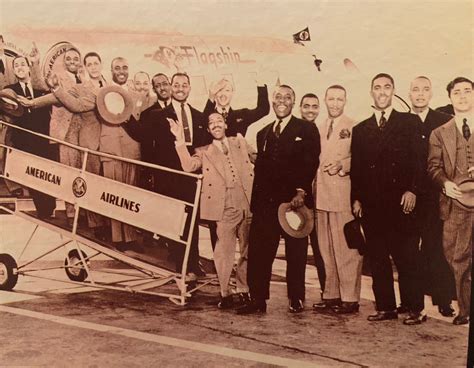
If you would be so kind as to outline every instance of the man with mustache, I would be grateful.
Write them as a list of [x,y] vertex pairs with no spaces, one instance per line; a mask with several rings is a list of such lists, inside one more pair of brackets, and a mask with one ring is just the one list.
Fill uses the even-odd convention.
[[376,313],[368,317],[368,321],[380,321],[398,318],[394,289],[393,274],[390,256],[392,256],[398,271],[400,292],[404,297],[403,301],[409,312],[404,321],[406,325],[420,324],[426,320],[426,315],[422,313],[424,306],[424,296],[420,281],[418,256],[419,234],[414,214],[423,166],[420,149],[422,145],[420,121],[410,113],[397,112],[391,105],[394,92],[394,80],[389,74],[379,73],[372,80],[370,93],[374,102],[374,114],[353,128],[351,150],[352,154],[351,169],[351,191],[352,209],[355,216],[361,217],[366,238],[367,252],[371,268],[376,305]]
[[319,134],[315,126],[293,116],[292,112],[295,102],[295,92],[289,85],[281,85],[274,91],[272,104],[276,120],[257,133],[257,159],[255,163],[255,177],[252,195],[251,206],[253,217],[250,231],[249,250],[248,281],[252,300],[238,311],[239,314],[266,313],[266,301],[269,297],[270,282],[273,264],[281,237],[285,238],[285,250],[287,262],[287,287],[289,302],[289,309],[291,313],[303,312],[303,302],[305,298],[305,274],[308,238],[295,238],[285,233],[279,224],[278,209],[281,203],[291,203],[291,207],[295,209],[304,206],[313,207],[311,184],[319,164],[320,145]]
[[193,172],[202,168],[204,175],[200,200],[200,215],[202,219],[216,222],[218,239],[214,253],[214,263],[216,268],[221,290],[221,299],[217,306],[221,309],[228,309],[234,306],[233,296],[229,289],[229,282],[234,263],[236,242],[238,235],[240,256],[236,269],[236,290],[239,295],[239,301],[241,305],[249,301],[247,278],[248,237],[251,220],[250,206],[253,178],[253,167],[251,161],[255,158],[254,151],[240,134],[235,137],[226,137],[227,126],[222,115],[218,113],[211,113],[208,119],[208,130],[213,137],[213,142],[206,146],[198,148],[192,157],[184,144],[183,126],[178,122],[170,119],[170,130],[176,137],[176,149],[184,170],[188,172]]

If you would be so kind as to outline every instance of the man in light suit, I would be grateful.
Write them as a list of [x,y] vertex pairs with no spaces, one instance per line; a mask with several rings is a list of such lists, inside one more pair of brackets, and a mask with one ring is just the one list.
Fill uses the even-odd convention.
[[185,146],[182,126],[177,122],[170,120],[171,130],[176,137],[176,149],[184,170],[190,172],[203,169],[203,181],[200,202],[200,218],[206,220],[215,221],[217,225],[217,233],[218,239],[214,253],[214,262],[219,280],[221,292],[221,299],[217,306],[221,309],[228,309],[234,306],[233,296],[229,289],[229,282],[234,263],[237,234],[239,238],[240,255],[236,269],[236,288],[241,304],[249,301],[247,274],[248,237],[251,220],[250,203],[253,180],[253,167],[251,161],[254,157],[253,151],[240,134],[236,137],[226,137],[225,131],[227,127],[221,114],[213,112],[208,119],[208,129],[214,139],[212,143],[206,146],[197,148],[195,154],[191,156]]
[[[183,126],[185,138],[185,144],[190,154],[194,154],[195,148],[209,144],[213,140],[207,129],[207,124],[204,124],[204,115],[187,103],[191,87],[189,76],[184,73],[175,73],[171,79],[172,91],[172,103],[162,110],[149,110],[148,114],[143,114],[139,121],[132,116],[130,120],[124,127],[133,138],[142,143],[155,142],[152,158],[152,163],[178,170],[182,170],[181,162],[175,148],[175,136],[170,132],[168,118],[179,121]],[[154,190],[159,193],[170,197],[194,203],[195,189],[195,179],[164,171],[154,170]],[[197,275],[202,274],[199,264],[198,242],[199,234],[198,221],[196,221],[188,260],[188,271]],[[182,260],[181,255],[177,255],[177,270],[181,270]]]
[[444,253],[449,264],[454,273],[459,312],[452,322],[456,325],[460,325],[469,323],[471,292],[472,252],[474,224],[474,209],[463,205],[459,200],[464,195],[458,185],[461,181],[472,179],[474,175],[474,133],[473,106],[473,82],[465,77],[457,77],[447,85],[447,90],[455,112],[455,116],[445,124],[433,131],[430,137],[430,143],[428,161],[428,169],[430,177],[442,192],[439,201],[440,217],[443,222],[443,245]]
[[[231,105],[234,92],[234,87],[230,80],[223,78],[216,83],[211,85],[209,92],[209,98],[204,109],[203,113],[205,117],[209,116],[212,112],[218,112],[223,116],[227,126],[226,135],[230,137],[239,134],[245,136],[248,127],[252,124],[268,114],[270,109],[267,85],[257,86],[257,104],[255,108],[251,109],[247,108],[239,109],[233,109]],[[216,226],[214,222],[210,221],[209,224],[212,248],[214,249],[217,241]]]
[[257,159],[255,165],[255,177],[252,194],[251,209],[253,216],[250,232],[248,276],[248,282],[252,299],[250,303],[238,310],[239,314],[266,313],[266,301],[269,297],[270,282],[273,262],[275,258],[281,235],[285,240],[285,250],[287,262],[287,287],[290,313],[298,313],[303,311],[303,302],[305,298],[305,274],[308,242],[307,238],[295,238],[285,233],[278,222],[278,209],[281,203],[291,203],[292,209],[304,206],[313,207],[313,200],[311,186],[319,162],[320,146],[319,134],[316,126],[293,116],[292,112],[295,102],[295,93],[289,85],[281,85],[274,91],[272,104],[276,117],[275,121],[258,132],[257,137]]
[[319,128],[322,135],[321,142],[320,166],[315,177],[316,189],[317,229],[318,241],[326,272],[326,281],[322,302],[313,306],[315,310],[323,310],[330,309],[339,314],[358,313],[361,287],[362,257],[356,249],[349,249],[343,231],[344,225],[352,220],[350,197],[350,170],[351,156],[350,152],[352,128],[355,122],[344,114],[344,109],[346,102],[346,90],[341,85],[332,85],[326,90],[325,101],[329,117],[321,124]]
[[393,273],[390,255],[393,259],[398,271],[401,294],[405,296],[405,304],[410,313],[402,322],[407,325],[415,325],[426,321],[426,315],[422,312],[425,307],[418,260],[419,232],[414,210],[416,205],[423,167],[421,150],[422,144],[420,121],[413,114],[397,112],[391,105],[395,89],[394,79],[386,73],[379,73],[372,80],[370,93],[373,99],[375,108],[374,114],[353,128],[351,147],[351,201],[354,215],[362,218],[366,238],[367,254],[372,272],[373,288],[376,304],[376,313],[368,316],[368,320],[375,322],[398,318],[394,288]]
[[[420,254],[424,280],[424,290],[429,292],[432,297],[432,304],[437,305],[440,313],[445,317],[454,316],[454,310],[451,305],[452,298],[455,294],[455,286],[453,273],[450,269],[443,252],[442,241],[442,222],[439,216],[439,188],[434,184],[425,167],[423,174],[417,206],[417,211],[422,241]],[[432,95],[432,87],[430,79],[424,76],[418,76],[410,83],[409,97],[411,104],[412,112],[417,115],[422,123],[423,154],[422,161],[426,165],[428,157],[429,139],[432,131],[450,120],[452,116],[431,109],[429,105]],[[402,294],[402,305],[398,308],[404,308]]]

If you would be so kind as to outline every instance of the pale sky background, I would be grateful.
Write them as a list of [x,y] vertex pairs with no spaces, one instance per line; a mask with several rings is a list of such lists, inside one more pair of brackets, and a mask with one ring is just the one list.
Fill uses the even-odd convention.
[[[26,49],[31,47],[31,37],[35,37],[42,54],[47,50],[47,42],[64,40],[64,31],[83,31],[84,43],[92,42],[97,32],[110,32],[110,47],[123,52],[123,45],[112,45],[121,39],[115,34],[125,32],[150,33],[180,33],[186,35],[222,35],[278,38],[291,41],[291,35],[308,26],[313,40],[307,44],[304,51],[310,56],[315,52],[323,61],[323,73],[318,74],[315,69],[307,80],[314,84],[314,90],[322,95],[330,80],[340,82],[343,58],[348,57],[360,68],[360,88],[352,91],[352,95],[361,93],[368,98],[371,77],[380,71],[389,72],[395,77],[397,93],[406,99],[410,80],[421,74],[429,76],[433,81],[434,96],[432,105],[437,106],[448,103],[445,85],[459,74],[473,79],[473,2],[457,0],[451,1],[290,1],[212,1],[208,0],[192,1],[120,1],[116,0],[100,1],[26,1],[0,0],[0,29],[7,40],[12,39]],[[293,70],[298,69],[298,65],[292,65]],[[47,41],[40,42],[48,34]],[[313,86],[307,83],[306,89]]]

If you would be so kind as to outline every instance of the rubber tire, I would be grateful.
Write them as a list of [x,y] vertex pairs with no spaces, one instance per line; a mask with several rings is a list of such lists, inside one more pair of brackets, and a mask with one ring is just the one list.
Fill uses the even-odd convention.
[[0,264],[6,268],[7,275],[5,280],[0,285],[0,290],[12,290],[17,283],[18,279],[18,274],[14,273],[14,271],[17,267],[17,264],[14,258],[8,254],[0,254]]
[[[67,257],[66,257],[64,265],[66,266],[65,271],[68,277],[72,281],[83,282],[88,276],[86,269],[84,267],[80,270],[76,269],[71,270],[68,266],[75,263],[80,262],[77,266],[81,266],[81,259],[78,250],[74,249],[69,252]],[[83,258],[87,258],[86,253],[82,252]]]

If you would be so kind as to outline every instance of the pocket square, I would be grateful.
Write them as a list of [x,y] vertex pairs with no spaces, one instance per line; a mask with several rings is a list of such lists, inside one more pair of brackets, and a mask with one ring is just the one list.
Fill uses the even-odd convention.
[[302,141],[302,138],[301,137],[297,137],[296,136],[295,141]]

